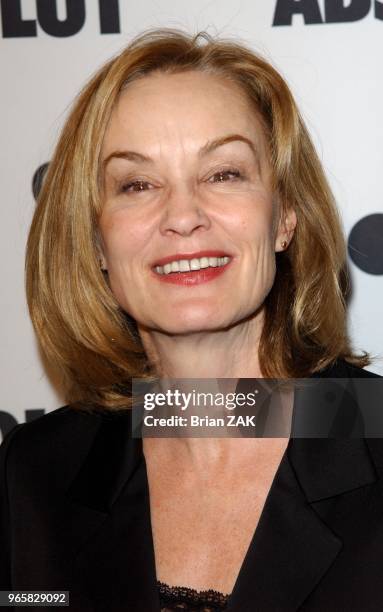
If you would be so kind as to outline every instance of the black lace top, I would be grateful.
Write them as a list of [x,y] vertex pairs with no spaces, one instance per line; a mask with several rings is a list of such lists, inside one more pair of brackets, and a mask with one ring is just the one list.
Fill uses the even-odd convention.
[[204,612],[213,612],[226,609],[229,596],[213,590],[199,591],[186,587],[174,586],[172,587],[157,580],[157,586],[159,591],[161,612],[183,611]]

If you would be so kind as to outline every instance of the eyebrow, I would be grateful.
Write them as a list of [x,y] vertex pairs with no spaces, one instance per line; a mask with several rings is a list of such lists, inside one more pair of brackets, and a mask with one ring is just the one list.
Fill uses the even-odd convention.
[[[246,143],[250,148],[256,159],[258,162],[258,152],[254,143],[248,138],[239,134],[230,134],[225,136],[219,137],[203,145],[198,152],[198,156],[200,159],[220,147],[231,142],[238,141]],[[135,162],[142,162],[153,163],[154,160],[150,157],[134,151],[123,150],[121,151],[115,151],[108,155],[103,162],[104,169],[113,158],[117,158]]]

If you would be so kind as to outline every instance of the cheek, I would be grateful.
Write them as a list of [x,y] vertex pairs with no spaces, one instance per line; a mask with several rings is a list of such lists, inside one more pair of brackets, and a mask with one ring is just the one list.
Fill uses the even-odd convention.
[[127,264],[134,259],[135,254],[140,253],[145,243],[144,237],[137,227],[121,215],[116,214],[100,219],[100,230],[105,258],[109,269],[113,268],[122,264]]
[[238,225],[238,229],[249,243],[255,248],[259,247],[261,249],[267,248],[269,245],[273,251],[274,235],[274,229],[272,204],[268,205],[258,206],[256,210],[253,209],[249,210],[242,216]]

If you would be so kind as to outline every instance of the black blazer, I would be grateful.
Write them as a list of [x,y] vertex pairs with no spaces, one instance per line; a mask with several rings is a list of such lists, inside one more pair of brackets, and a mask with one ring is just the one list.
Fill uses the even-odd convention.
[[[16,426],[6,437],[0,448],[0,590],[70,590],[70,612],[159,612],[147,479],[141,439],[130,438],[130,412],[117,415],[89,414],[65,406],[29,423]],[[383,444],[381,439],[305,439],[291,438],[276,475],[229,601],[228,612],[381,612],[383,608]],[[321,373],[322,377],[374,377],[373,373],[339,362]]]

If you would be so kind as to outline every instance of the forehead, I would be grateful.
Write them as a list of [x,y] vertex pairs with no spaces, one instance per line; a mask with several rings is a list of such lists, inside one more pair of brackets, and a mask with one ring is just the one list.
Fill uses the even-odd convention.
[[192,152],[194,147],[198,148],[208,140],[230,133],[240,133],[251,139],[259,146],[264,144],[264,129],[260,117],[240,86],[223,77],[198,71],[190,71],[176,74],[153,73],[130,83],[121,93],[113,110],[106,132],[103,144],[103,157],[107,157],[113,149],[124,147],[128,144],[144,147],[155,154],[155,149],[178,146],[182,146]]

